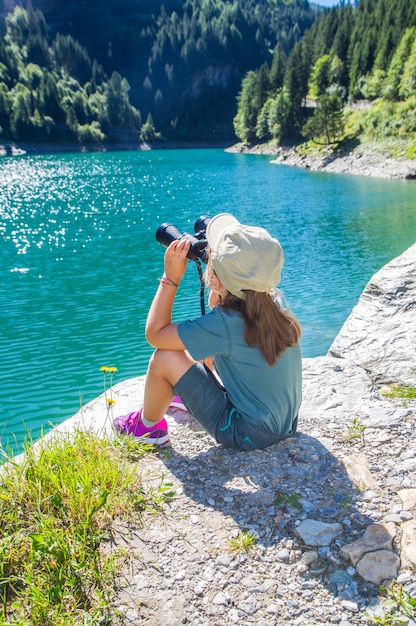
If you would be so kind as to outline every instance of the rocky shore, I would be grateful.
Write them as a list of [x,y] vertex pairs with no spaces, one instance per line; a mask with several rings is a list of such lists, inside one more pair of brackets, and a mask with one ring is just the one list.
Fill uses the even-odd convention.
[[386,151],[382,151],[374,146],[360,146],[351,151],[335,152],[328,148],[325,152],[318,155],[308,155],[300,153],[295,148],[266,146],[259,145],[250,147],[238,144],[227,149],[226,151],[250,154],[268,154],[276,157],[270,163],[299,167],[313,171],[321,171],[331,173],[367,176],[380,178],[412,180],[416,178],[416,160],[412,160],[401,157],[394,158]]
[[223,142],[202,142],[198,143],[184,142],[160,142],[156,144],[143,143],[125,144],[91,145],[86,146],[79,144],[24,144],[17,146],[10,143],[0,144],[0,156],[21,156],[27,154],[53,154],[69,152],[135,151],[141,151],[167,149],[220,148],[231,153],[258,154],[267,154],[275,157],[270,163],[299,167],[313,171],[374,177],[391,179],[416,180],[416,161],[402,157],[393,158],[388,151],[382,151],[376,146],[359,146],[353,150],[342,152],[334,152],[329,148],[324,152],[318,155],[308,155],[298,152],[294,147],[280,147],[269,145],[258,145],[250,146],[239,144],[226,147]]
[[[168,417],[172,447],[140,460],[140,479],[147,488],[171,483],[175,496],[162,514],[145,513],[142,523],[128,525],[120,520],[112,526],[112,541],[103,545],[103,551],[126,548],[129,558],[116,584],[115,608],[121,617],[114,624],[162,626],[292,625],[309,626],[332,624],[347,626],[375,623],[370,617],[384,619],[386,608],[378,586],[383,583],[389,587],[392,582],[416,599],[416,401],[389,398],[382,394],[394,384],[416,385],[416,244],[374,275],[326,356],[303,360],[303,399],[297,435],[263,451],[241,452],[224,449],[202,430],[189,414],[174,409]],[[103,395],[48,435],[84,427],[106,436],[113,436]],[[139,377],[114,385],[115,415],[135,409],[143,402],[144,379]],[[416,618],[408,616],[408,625],[416,626]]]
[[58,143],[60,142],[31,144],[22,143],[16,144],[9,142],[0,143],[0,157],[5,156],[19,157],[28,154],[32,155],[41,154],[77,153],[127,151],[145,151],[154,150],[177,149],[218,148],[225,148],[227,144],[223,141],[201,142],[194,142],[178,141],[174,142],[166,141],[162,141],[155,143],[141,142],[127,143],[129,142],[109,143],[83,144],[75,142]]

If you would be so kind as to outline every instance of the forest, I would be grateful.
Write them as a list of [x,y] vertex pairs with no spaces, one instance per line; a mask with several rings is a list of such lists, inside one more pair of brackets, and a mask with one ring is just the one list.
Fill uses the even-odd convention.
[[311,27],[287,55],[279,44],[275,49],[271,65],[263,64],[256,70],[248,72],[244,77],[238,99],[238,112],[234,119],[235,133],[244,144],[256,144],[273,140],[278,146],[308,140],[318,145],[340,145],[358,141],[373,141],[391,145],[391,149],[402,150],[404,143],[407,158],[416,158],[416,3],[405,0],[360,0],[357,6],[344,2],[319,16]]
[[407,138],[409,156],[416,150],[414,139],[416,102],[416,3],[405,0],[360,0],[356,3],[343,2],[329,10],[303,0],[149,0],[29,0],[25,8],[11,0],[4,0],[1,14],[0,65],[0,139],[18,142],[136,143],[179,142],[223,143],[227,142],[291,144],[309,140],[319,145],[338,144],[357,136],[380,140],[391,137]]
[[236,112],[236,98],[244,75],[270,59],[277,42],[288,52],[315,20],[318,10],[305,0],[184,0],[133,0],[77,1],[32,0],[25,8],[18,6],[5,14],[0,49],[0,122],[2,137],[13,140],[38,141],[108,141],[119,142],[168,140],[215,141],[235,139],[232,119]]

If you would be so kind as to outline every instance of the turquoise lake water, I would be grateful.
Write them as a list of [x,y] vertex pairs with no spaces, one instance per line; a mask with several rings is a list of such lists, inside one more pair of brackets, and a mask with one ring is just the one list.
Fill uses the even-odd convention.
[[[0,276],[1,428],[2,446],[22,441],[28,431],[36,439],[41,431],[72,416],[79,407],[103,392],[101,365],[118,367],[114,383],[144,373],[151,350],[143,337],[147,311],[163,270],[163,249],[154,237],[160,223],[171,220],[182,230],[192,231],[194,222],[201,215],[226,211],[234,213],[240,221],[264,226],[281,241],[286,255],[281,288],[303,327],[302,350],[305,357],[324,355],[372,275],[386,263],[404,251],[416,240],[416,183],[312,172],[270,163],[272,157],[224,153],[219,149],[1,157],[0,164]],[[199,279],[196,265],[191,262],[175,304],[175,321],[200,314]]]

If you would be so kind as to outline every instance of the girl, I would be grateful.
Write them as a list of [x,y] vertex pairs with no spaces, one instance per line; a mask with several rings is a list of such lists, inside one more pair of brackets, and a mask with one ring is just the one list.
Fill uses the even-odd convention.
[[186,267],[190,243],[187,239],[175,240],[165,249],[164,274],[149,311],[146,326],[146,339],[156,350],[150,360],[145,383],[144,405],[140,410],[115,419],[114,429],[158,445],[169,443],[168,427],[164,416],[174,395],[178,395],[189,412],[217,441],[227,447],[243,450],[264,448],[295,433],[301,399],[302,365],[299,343],[300,325],[294,316],[281,307],[274,286],[279,283],[284,256],[280,243],[262,228],[244,225],[229,213],[221,213],[212,218],[207,227],[208,257],[206,277],[210,291],[208,303],[211,310],[207,315],[178,324],[172,324],[172,309],[175,296]]

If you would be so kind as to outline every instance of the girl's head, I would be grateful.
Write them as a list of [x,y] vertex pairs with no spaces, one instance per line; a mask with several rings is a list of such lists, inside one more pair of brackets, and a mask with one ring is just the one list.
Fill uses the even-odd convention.
[[226,289],[232,294],[242,299],[246,298],[246,291],[251,291],[267,293],[280,282],[281,272],[284,260],[283,250],[277,239],[272,238],[264,228],[240,224],[235,217],[227,213],[220,213],[211,219],[207,227],[206,235],[210,252],[210,261],[217,276]]
[[242,225],[232,215],[224,213],[213,217],[207,228],[207,238],[209,249],[206,277],[210,289],[219,294],[222,306],[239,312],[244,320],[244,336],[248,346],[257,346],[271,367],[287,347],[296,345],[300,338],[301,332],[300,325],[293,314],[283,309],[278,300],[274,288],[279,282],[284,259],[283,251],[279,242],[271,237],[267,231],[261,228]]

